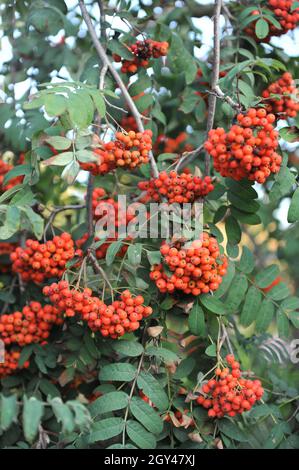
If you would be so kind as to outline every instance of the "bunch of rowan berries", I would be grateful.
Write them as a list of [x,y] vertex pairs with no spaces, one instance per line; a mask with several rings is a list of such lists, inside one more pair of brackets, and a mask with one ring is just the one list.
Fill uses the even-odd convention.
[[103,144],[103,149],[96,149],[95,152],[99,158],[97,162],[80,163],[81,168],[90,172],[95,175],[104,174],[118,167],[133,169],[143,164],[149,163],[149,153],[152,148],[152,131],[148,129],[143,132],[128,131],[128,133],[118,132],[115,135],[115,140]]
[[49,336],[53,325],[60,325],[63,321],[59,313],[58,309],[50,305],[42,306],[39,302],[33,301],[27,306],[23,307],[22,311],[17,311],[10,314],[3,314],[0,318],[0,337],[7,346],[14,343],[23,346],[33,343],[44,343]]
[[67,281],[61,281],[48,286],[44,287],[43,292],[58,309],[63,314],[68,317],[72,317],[78,314],[88,325],[91,330],[95,332],[99,332],[105,337],[110,337],[115,339],[125,334],[125,332],[132,332],[139,328],[141,320],[152,313],[152,308],[143,305],[145,300],[141,295],[134,297],[128,289],[122,293],[119,300],[113,301],[111,305],[107,305],[100,299],[92,295],[92,290],[85,287],[81,293],[78,289],[71,288]]
[[159,154],[164,153],[181,153],[193,150],[193,146],[187,142],[188,136],[187,132],[180,132],[176,138],[172,138],[163,134],[159,135],[156,140],[153,148],[155,153]]
[[98,331],[99,330],[104,337],[110,337],[114,339],[124,335],[127,332],[132,332],[136,330],[140,327],[140,321],[152,314],[152,308],[149,306],[144,306],[144,298],[140,295],[134,297],[128,289],[122,292],[119,300],[113,301],[111,305],[102,305],[99,310],[101,325],[99,329],[95,321],[92,319],[90,315],[85,318],[88,322],[89,327],[94,331]]
[[155,281],[157,287],[162,293],[179,291],[196,296],[217,290],[226,272],[228,263],[227,259],[224,255],[220,255],[220,251],[218,243],[215,238],[204,232],[201,240],[196,240],[188,244],[182,245],[182,242],[177,242],[172,246],[166,243],[161,246],[160,251],[163,257],[163,262],[173,274],[169,275],[165,272],[163,264],[154,265],[150,274],[150,278]]
[[21,355],[21,351],[5,351],[5,358],[4,362],[0,362],[0,379],[2,379],[10,375],[14,374],[17,370],[24,369],[28,368],[30,364],[29,361],[25,361],[23,365],[19,367],[19,360]]
[[35,240],[30,239],[26,240],[26,248],[18,247],[12,252],[10,256],[12,263],[12,270],[17,273],[19,273],[25,282],[32,281],[36,283],[42,283],[45,279],[55,277],[61,277],[65,270],[67,262],[74,257],[75,253],[74,243],[69,233],[64,232],[60,235],[55,237],[51,240],[41,243]]
[[281,167],[282,158],[276,151],[278,144],[278,132],[274,129],[275,115],[267,112],[265,108],[250,108],[245,114],[238,114],[237,118],[238,124],[234,124],[227,133],[223,128],[212,129],[208,135],[208,139],[205,143],[205,149],[213,157],[215,170],[219,171],[222,176],[230,177],[236,180],[240,180],[245,178],[251,181],[256,181],[263,184],[272,173],[277,173]]
[[120,124],[121,128],[128,132],[131,130],[137,132],[138,132],[138,127],[135,118],[131,115],[126,115],[122,117]]
[[19,176],[12,178],[5,184],[4,185],[4,180],[5,176],[8,172],[14,168],[14,166],[0,159],[0,191],[1,193],[6,191],[17,185],[22,183],[24,176]]
[[254,405],[256,401],[260,400],[264,392],[260,380],[245,379],[241,377],[240,363],[235,360],[234,356],[231,354],[226,356],[228,367],[217,367],[215,370],[215,375],[202,386],[202,393],[196,400],[198,404],[209,410],[207,416],[214,418],[214,417],[221,418],[226,415],[231,417],[249,410]]
[[179,174],[175,171],[171,171],[169,174],[165,171],[161,171],[158,178],[147,181],[142,181],[138,183],[138,188],[146,192],[146,200],[160,201],[161,199],[166,198],[169,203],[192,203],[197,199],[205,196],[214,189],[212,182],[212,178],[208,176],[201,178],[185,172]]
[[142,41],[140,40],[128,47],[134,56],[132,60],[123,59],[122,57],[116,54],[113,54],[113,57],[116,62],[122,62],[121,71],[123,73],[136,73],[139,68],[147,68],[149,65],[149,60],[152,58],[158,58],[167,55],[169,43],[165,42],[161,42],[155,41],[151,39],[147,39]]
[[298,90],[296,86],[292,76],[289,72],[285,72],[278,80],[269,85],[267,89],[262,92],[262,96],[268,112],[275,114],[282,118],[286,117],[290,117],[295,118],[299,110]]
[[[286,33],[291,30],[295,29],[298,23],[299,19],[299,8],[294,8],[293,5],[295,2],[295,0],[268,0],[266,3],[267,8],[271,10],[275,16],[276,20],[280,23],[280,28],[279,28],[266,18],[265,18],[269,25],[269,33],[266,38],[262,39],[263,42],[268,42],[271,36],[280,36]],[[249,25],[245,30],[246,33],[254,37],[258,43],[261,39],[257,37],[255,31],[255,25],[256,21],[252,21]],[[251,13],[252,16],[260,17],[260,10],[253,10]]]

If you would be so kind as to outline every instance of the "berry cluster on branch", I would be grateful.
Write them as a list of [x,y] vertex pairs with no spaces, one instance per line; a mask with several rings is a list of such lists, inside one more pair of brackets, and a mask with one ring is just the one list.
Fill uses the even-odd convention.
[[247,179],[251,181],[256,181],[263,184],[272,173],[277,173],[281,167],[282,158],[276,151],[278,144],[278,132],[274,129],[275,115],[267,112],[265,108],[250,108],[245,114],[238,114],[237,118],[238,124],[234,124],[227,133],[223,128],[213,129],[209,131],[208,138],[204,145],[206,150],[213,158],[215,170],[219,172],[222,176],[230,177],[236,180]]
[[138,183],[138,187],[143,191],[146,191],[146,195],[139,200],[142,202],[146,202],[151,200],[156,201],[160,201],[165,197],[169,203],[192,203],[196,200],[205,196],[214,189],[214,185],[212,183],[212,178],[208,176],[201,178],[185,172],[179,174],[175,171],[171,171],[169,174],[165,171],[160,173],[158,178],[147,181],[142,181]]
[[43,344],[49,336],[53,325],[61,325],[63,321],[59,313],[58,309],[50,305],[46,305],[42,306],[39,302],[32,301],[20,311],[9,314],[3,314],[0,318],[0,339],[2,339],[5,345],[17,344],[20,346],[24,346],[33,343],[39,343]]
[[[226,273],[228,262],[227,258],[223,255],[221,255],[218,243],[215,238],[204,232],[201,240],[195,240],[188,246],[183,245],[180,241],[171,246],[165,242],[161,247],[160,251],[163,257],[163,263],[153,266],[150,274],[150,278],[155,281],[157,287],[163,293],[169,292],[182,291],[186,294],[191,294],[195,296],[217,290],[222,281],[223,277]],[[165,271],[164,264],[173,274],[168,275]]]
[[28,368],[30,364],[29,361],[25,361],[23,365],[21,367],[19,364],[19,360],[21,355],[21,351],[5,351],[5,355],[4,362],[0,362],[0,379],[2,379],[8,376],[13,374],[17,371],[19,370]]
[[98,162],[79,163],[82,169],[90,172],[95,175],[99,175],[107,173],[119,167],[133,169],[143,164],[149,163],[149,153],[152,148],[152,130],[146,130],[143,132],[136,132],[131,130],[127,133],[119,132],[115,133],[115,140],[102,144],[103,148],[94,151],[98,158]]
[[263,101],[264,101],[267,111],[274,114],[278,117],[282,118],[287,117],[295,118],[299,110],[299,103],[298,90],[296,86],[295,82],[292,76],[289,72],[285,72],[278,80],[270,84],[267,89],[262,92]]
[[99,332],[105,337],[110,337],[114,339],[124,335],[127,332],[131,332],[137,330],[140,325],[140,321],[148,316],[152,313],[152,308],[143,305],[145,299],[141,296],[134,297],[129,290],[125,290],[120,296],[120,299],[113,301],[111,305],[107,305],[100,299],[92,295],[91,289],[85,288],[82,292],[69,286],[68,281],[61,281],[58,283],[54,283],[49,286],[45,286],[43,290],[44,295],[48,297],[58,310],[67,317],[72,317],[77,314],[85,321],[93,332]]
[[17,176],[13,178],[12,178],[5,184],[4,185],[4,180],[5,176],[8,172],[14,168],[14,166],[0,159],[0,193],[2,193],[12,188],[17,185],[22,183],[24,176]]
[[[290,31],[295,29],[299,21],[299,7],[293,8],[295,0],[267,0],[266,5],[265,5],[274,15],[276,19],[280,24],[280,28],[279,28],[266,18],[263,18],[268,22],[269,28],[269,34],[264,38],[262,40],[256,36],[255,27],[256,21],[251,22],[248,27],[245,28],[245,32],[251,36],[253,36],[257,42],[263,41],[264,42],[268,42],[272,36],[280,36]],[[260,10],[253,10],[250,15],[260,17]]]
[[10,256],[12,263],[12,270],[15,272],[20,274],[23,281],[27,282],[32,281],[36,283],[42,283],[48,278],[61,277],[65,270],[67,262],[74,257],[75,253],[74,243],[69,233],[64,232],[59,236],[54,236],[54,238],[44,243],[41,243],[35,240],[27,239],[25,248],[18,247],[12,252]]
[[235,360],[234,356],[231,354],[225,357],[229,367],[217,367],[215,371],[215,375],[202,386],[201,393],[196,401],[200,405],[209,410],[207,415],[212,418],[221,418],[227,415],[231,417],[244,412],[250,410],[255,403],[263,396],[264,391],[259,380],[245,379],[241,377],[242,373],[240,369],[240,364]]
[[115,62],[122,62],[121,71],[123,73],[129,73],[133,74],[137,72],[138,68],[145,68],[149,67],[149,60],[152,58],[159,58],[167,55],[169,44],[166,42],[160,42],[148,39],[142,41],[140,40],[128,47],[128,48],[132,53],[134,57],[132,60],[123,59],[120,55],[114,54],[113,55]]

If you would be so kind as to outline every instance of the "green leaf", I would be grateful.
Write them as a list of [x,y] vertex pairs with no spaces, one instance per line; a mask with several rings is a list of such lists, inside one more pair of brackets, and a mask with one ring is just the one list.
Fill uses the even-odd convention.
[[90,113],[90,105],[93,110],[93,104],[91,98],[89,97],[90,102],[88,103],[85,96],[81,93],[71,93],[67,102],[67,108],[69,115],[71,121],[74,126],[80,129],[84,129],[90,125],[93,117],[93,113]]
[[205,354],[211,357],[216,357],[217,353],[216,350],[216,346],[214,343],[210,345],[205,349]]
[[259,207],[259,203],[253,200],[249,200],[245,201],[240,195],[240,194],[236,195],[230,191],[228,191],[227,195],[229,200],[233,206],[237,207],[236,208],[245,212],[254,213],[258,211],[260,206]]
[[32,169],[30,164],[24,164],[22,165],[18,165],[14,167],[9,171],[5,174],[2,185],[6,185],[11,179],[21,175],[30,175]]
[[20,209],[17,207],[12,206],[8,206],[6,212],[5,218],[4,225],[0,227],[0,239],[5,240],[9,238],[13,235],[18,231],[20,227],[21,215]]
[[271,265],[257,274],[255,280],[256,285],[261,288],[265,288],[267,287],[278,277],[279,273],[279,269],[277,265]]
[[150,373],[142,371],[137,379],[137,385],[143,392],[153,403],[160,411],[165,411],[168,407],[168,399],[167,395],[160,384]]
[[127,407],[129,401],[129,397],[125,392],[119,391],[113,391],[108,393],[107,393],[100,397],[95,400],[89,407],[89,411],[92,417],[95,417],[101,414],[107,413]]
[[108,381],[114,381],[129,382],[133,380],[135,376],[136,372],[136,368],[132,364],[126,363],[115,363],[113,364],[109,364],[102,367],[99,373],[99,380]]
[[269,292],[267,292],[267,296],[272,298],[274,300],[279,301],[277,300],[282,300],[289,296],[290,292],[289,288],[288,287],[285,283],[281,282],[278,282],[280,283],[274,286],[273,286]]
[[280,137],[286,141],[291,143],[298,142],[299,136],[299,130],[297,127],[291,126],[293,127],[284,127],[279,130],[279,133]]
[[151,265],[158,264],[161,262],[161,255],[160,251],[147,251],[147,256],[148,260]]
[[73,415],[70,409],[67,405],[63,403],[60,397],[56,397],[52,399],[49,402],[52,408],[54,414],[58,422],[62,424],[62,432],[65,433],[72,433],[74,429],[75,425]]
[[117,417],[103,419],[98,422],[93,423],[91,432],[86,438],[88,443],[90,444],[94,443],[98,441],[104,441],[112,438],[122,433],[124,426],[124,419]]
[[254,268],[255,264],[254,256],[253,255],[251,251],[245,246],[244,246],[240,260],[237,264],[237,268],[244,273],[248,274],[252,272]]
[[44,412],[44,404],[40,401],[34,397],[27,398],[27,396],[24,396],[23,401],[23,415],[22,413],[23,427],[24,435],[27,441],[32,442],[36,436],[38,431],[39,426]]
[[186,357],[188,358],[182,360],[179,364],[174,374],[174,378],[177,379],[182,379],[189,376],[193,370],[196,364],[195,358],[191,357]]
[[237,274],[234,279],[231,285],[225,302],[227,311],[231,313],[235,313],[243,300],[248,287],[248,282],[246,276],[243,274]]
[[139,397],[132,397],[130,404],[130,410],[133,416],[150,432],[154,434],[160,434],[163,429],[163,423],[161,418],[157,412],[147,403]]
[[202,337],[205,336],[206,331],[205,324],[205,319],[203,310],[198,303],[198,301],[195,301],[191,311],[188,318],[188,323],[190,331],[194,335]]
[[214,297],[216,298],[220,298],[226,293],[230,286],[232,282],[235,275],[235,265],[236,264],[231,261],[228,265],[227,271],[225,275],[222,280],[222,282],[219,287],[214,293]]
[[185,75],[186,83],[189,84],[193,82],[196,76],[197,71],[197,67],[194,59],[184,46],[182,39],[176,34],[172,32],[171,45],[167,58],[168,63],[172,71],[176,74],[182,73]]
[[261,218],[255,213],[250,213],[238,210],[236,207],[232,206],[230,207],[231,213],[239,222],[244,223],[250,225],[257,225],[261,223]]
[[142,244],[138,243],[134,243],[129,246],[127,253],[129,263],[133,266],[139,266],[141,261],[142,249]]
[[260,306],[262,299],[262,295],[261,291],[254,286],[250,286],[246,295],[245,300],[241,314],[240,321],[242,325],[246,327],[253,323],[257,316]]
[[67,151],[69,152],[63,152],[48,159],[43,161],[43,165],[48,166],[52,165],[59,166],[63,166],[67,165],[74,160],[74,155],[72,151]]
[[61,95],[55,94],[47,94],[44,99],[45,109],[48,115],[51,116],[59,116],[63,114],[66,110],[67,106],[67,101],[65,97]]
[[91,95],[96,109],[100,117],[104,117],[106,113],[106,105],[103,97],[100,91],[98,90],[89,90],[89,92]]
[[222,420],[218,420],[218,425],[220,432],[232,439],[241,442],[247,442],[248,440],[248,435],[240,429],[237,423],[234,423],[226,419],[220,419]]
[[284,300],[283,301],[280,306],[281,306],[281,309],[287,312],[287,311],[291,311],[299,309],[299,298],[294,296],[292,296]]
[[65,137],[59,136],[54,136],[50,137],[45,140],[46,142],[57,150],[65,150],[71,147],[72,143],[73,142],[69,139]]
[[205,294],[205,295],[200,296],[200,300],[201,304],[211,312],[221,315],[225,315],[227,313],[225,305],[219,300],[213,296],[209,294]]
[[165,364],[166,363],[178,362],[179,360],[178,356],[172,351],[165,348],[160,347],[156,346],[151,346],[151,345],[146,347],[145,351],[146,355],[151,356],[155,356],[159,357],[164,360]]
[[287,219],[289,223],[293,223],[299,220],[299,186],[295,191],[292,197],[291,203],[288,212]]
[[260,17],[256,23],[255,27],[255,31],[256,35],[259,39],[262,39],[266,37],[268,35],[269,31],[269,24],[265,19],[261,18]]
[[32,231],[37,239],[39,239],[42,237],[44,229],[44,219],[40,215],[33,211],[34,210],[30,207],[22,207],[22,212],[26,214],[26,218],[27,217],[31,227]]
[[288,316],[290,320],[294,326],[294,327],[298,329],[299,327],[299,312],[297,311],[291,311],[293,312],[289,312]]
[[110,244],[107,250],[106,255],[106,262],[107,266],[110,266],[113,262],[117,254],[121,248],[123,244],[123,242],[121,239]]
[[142,425],[137,422],[132,420],[128,420],[126,427],[126,430],[129,437],[139,448],[144,449],[154,449],[156,446],[156,440],[154,436],[150,433],[147,431],[145,429]]
[[12,197],[13,195],[19,191],[24,187],[22,184],[19,184],[9,189],[3,193],[0,197],[0,204],[1,204]]
[[265,298],[267,299],[264,299],[258,312],[256,322],[256,331],[259,333],[265,332],[268,328],[273,318],[275,310],[274,306],[270,299]]
[[289,320],[285,313],[278,309],[277,314],[277,325],[278,333],[280,337],[286,338],[289,336],[290,328]]
[[120,339],[121,340],[115,341],[113,342],[112,347],[116,352],[125,356],[134,357],[140,356],[143,352],[144,350],[143,346],[139,343],[135,341],[128,341]]
[[242,235],[240,226],[238,222],[234,217],[230,215],[226,218],[225,223],[225,228],[228,240],[232,245],[235,245],[239,243]]
[[108,49],[113,53],[118,55],[123,58],[129,60],[133,60],[134,58],[134,56],[128,47],[123,44],[119,41],[113,39],[109,41],[107,45]]
[[14,394],[7,396],[1,394],[0,397],[0,429],[4,431],[6,431],[10,427],[13,422],[16,422],[18,414],[19,408],[17,401],[17,395]]

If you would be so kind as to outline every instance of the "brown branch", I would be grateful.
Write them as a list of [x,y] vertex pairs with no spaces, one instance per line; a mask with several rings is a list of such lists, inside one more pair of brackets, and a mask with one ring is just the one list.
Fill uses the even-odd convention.
[[[214,92],[218,84],[219,75],[220,67],[220,16],[222,5],[222,0],[215,0],[214,13],[213,23],[214,25],[214,42],[213,49],[214,53],[213,60],[213,65],[211,83],[211,91]],[[213,128],[216,106],[217,97],[214,93],[209,96],[209,106],[208,111],[207,126],[206,130],[207,134]],[[205,160],[205,174],[208,175],[210,174],[210,155],[206,151]]]
[[[106,65],[121,91],[127,104],[129,109],[135,120],[139,131],[144,133],[144,128],[140,114],[125,85],[121,78],[119,74],[110,61],[106,53],[104,48],[98,38],[90,17],[83,0],[79,0],[79,4],[82,14],[84,20],[86,24],[96,51],[100,59],[104,65]],[[156,162],[151,151],[149,155],[151,168],[154,177],[157,178],[159,175],[159,173]]]
[[84,209],[86,206],[86,204],[81,204],[83,205],[68,205],[60,207],[54,208],[49,218],[44,230],[44,236],[46,236],[46,233],[48,229],[53,223],[58,213],[69,210],[77,210]]

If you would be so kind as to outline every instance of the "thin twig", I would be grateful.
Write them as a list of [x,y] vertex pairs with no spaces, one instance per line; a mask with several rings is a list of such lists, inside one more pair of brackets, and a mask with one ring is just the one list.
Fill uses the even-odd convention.
[[60,207],[57,207],[53,209],[44,230],[44,238],[45,238],[48,228],[52,225],[58,213],[69,210],[78,210],[83,209],[87,206],[84,204],[80,205],[68,205]]
[[[83,0],[79,0],[79,4],[82,14],[84,20],[86,24],[91,37],[93,43],[98,55],[104,65],[106,65],[121,91],[127,104],[129,109],[135,120],[139,131],[144,133],[144,128],[142,120],[139,112],[126,87],[119,74],[110,61],[101,43],[98,38],[90,17]],[[156,162],[151,151],[149,154],[151,169],[154,177],[157,178],[159,175],[159,173]]]
[[112,301],[114,296],[113,293],[113,288],[111,283],[102,267],[99,264],[96,258],[90,249],[88,251],[88,257],[90,260],[92,264],[94,271],[102,276],[104,280],[108,285],[111,292],[111,293]]
[[[213,49],[214,53],[213,60],[213,65],[211,83],[211,91],[214,92],[218,84],[219,75],[220,67],[220,16],[222,5],[222,0],[215,0],[214,15],[213,21],[214,27],[214,42]],[[216,106],[217,96],[210,94],[208,104],[209,104],[206,130],[207,134],[213,128]],[[210,174],[210,155],[206,151],[205,160],[205,174],[208,175]]]

